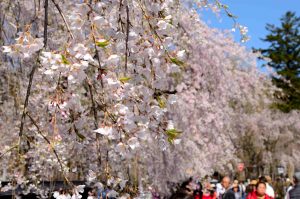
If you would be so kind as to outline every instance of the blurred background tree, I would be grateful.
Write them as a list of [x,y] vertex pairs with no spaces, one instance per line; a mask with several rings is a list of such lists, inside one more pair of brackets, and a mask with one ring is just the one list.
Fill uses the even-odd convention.
[[284,112],[288,112],[295,109],[300,109],[300,41],[300,36],[299,32],[300,26],[300,17],[296,16],[295,12],[287,12],[281,19],[281,26],[279,27],[271,24],[267,24],[266,28],[270,33],[264,38],[262,40],[269,43],[269,47],[265,49],[255,49],[259,50],[264,58],[268,58],[268,62],[265,64],[271,67],[279,74],[272,77],[274,83],[278,88],[282,89],[282,92],[277,92],[276,97],[278,98],[278,102],[275,103],[275,107],[283,111]]

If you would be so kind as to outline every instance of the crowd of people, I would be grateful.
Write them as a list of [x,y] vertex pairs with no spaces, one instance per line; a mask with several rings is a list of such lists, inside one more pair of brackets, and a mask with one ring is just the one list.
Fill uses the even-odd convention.
[[231,178],[227,176],[223,177],[219,183],[216,179],[208,180],[206,179],[202,181],[198,180],[194,180],[191,178],[183,183],[181,185],[177,190],[169,199],[300,199],[300,172],[296,172],[293,180],[286,178],[277,177],[273,182],[270,176],[262,176],[257,179],[247,180],[247,182],[240,181],[236,180],[231,180]]
[[[180,184],[171,184],[170,187],[173,193],[169,199],[300,199],[300,172],[296,172],[292,181],[288,178],[278,177],[273,181],[270,176],[262,176],[256,179],[244,181],[232,180],[228,175],[220,179],[214,176],[211,178],[207,176],[203,179],[195,178],[190,178],[186,181]],[[82,188],[82,198],[93,199],[114,199],[118,198],[123,199],[130,199],[136,197],[131,197],[130,190],[126,188],[125,193],[118,193],[110,186],[95,188],[89,187],[84,191]],[[145,195],[137,197],[139,198],[148,199],[164,199],[167,197],[160,197],[157,187],[151,187]],[[53,198],[58,199],[72,199],[71,194],[66,190],[61,190],[53,193]]]

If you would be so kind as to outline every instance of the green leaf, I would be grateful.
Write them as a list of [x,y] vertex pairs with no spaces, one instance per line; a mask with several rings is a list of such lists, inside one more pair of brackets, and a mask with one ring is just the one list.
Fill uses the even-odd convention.
[[120,79],[119,77],[119,82],[120,80],[123,84],[129,81],[130,79],[131,81],[131,77],[121,77]]
[[98,47],[105,48],[108,44],[109,46],[109,41],[107,40],[100,40],[96,42],[96,44]]
[[69,65],[70,63],[64,55],[61,55],[62,63],[66,65]]
[[228,5],[222,4],[222,6],[224,9],[228,9],[230,7]]
[[169,129],[165,131],[165,132],[168,137],[168,141],[171,143],[175,142],[174,141],[182,132],[175,129]]
[[170,58],[171,62],[179,66],[183,66],[184,64],[184,62],[183,62],[178,59],[174,57]]
[[157,97],[157,101],[158,103],[160,108],[166,108],[166,100],[163,98],[159,96]]

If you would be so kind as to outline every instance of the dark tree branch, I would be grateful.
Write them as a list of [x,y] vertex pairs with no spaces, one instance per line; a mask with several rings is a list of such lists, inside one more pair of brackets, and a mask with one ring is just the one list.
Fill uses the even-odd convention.
[[98,117],[97,113],[96,106],[92,90],[92,86],[91,85],[88,81],[87,79],[87,82],[89,90],[91,100],[92,104],[92,107],[94,119],[94,124],[95,128],[98,128]]
[[154,96],[160,96],[164,94],[171,95],[171,94],[175,94],[178,92],[176,90],[172,91],[167,90],[163,90],[155,89]]
[[126,44],[125,55],[125,72],[127,72],[128,58],[128,48],[129,32],[129,27],[130,23],[129,16],[129,8],[127,4],[126,6],[126,14],[127,20],[126,24],[127,22],[126,27],[126,41],[125,46]]
[[94,44],[94,48],[96,53],[96,57],[98,62],[98,67],[99,65],[98,71],[100,74],[100,79],[101,87],[103,88],[104,86],[102,76],[102,67],[101,65],[99,52],[97,48],[96,41],[94,34],[92,33],[93,40]]
[[47,46],[47,31],[48,27],[47,29],[48,25],[48,0],[45,0],[44,5],[44,10],[45,8],[44,12],[45,16],[44,17],[44,48],[48,47]]
[[[38,64],[35,64],[32,68],[32,69],[29,76],[29,82],[27,88],[26,96],[24,104],[24,106],[21,118],[21,122],[19,134],[19,137],[22,137],[23,133],[23,130],[26,116],[27,108],[29,100],[31,90],[34,74],[38,66]],[[39,60],[38,61],[39,63]]]

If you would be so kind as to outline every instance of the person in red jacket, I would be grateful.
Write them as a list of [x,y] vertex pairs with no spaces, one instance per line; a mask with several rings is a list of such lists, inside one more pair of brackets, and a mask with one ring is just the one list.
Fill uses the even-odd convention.
[[214,186],[216,185],[211,185],[208,181],[205,186],[205,188],[203,194],[202,199],[216,199],[216,193],[213,187]]
[[266,194],[266,186],[267,186],[265,182],[258,182],[256,186],[256,191],[254,191],[251,193],[249,193],[246,199],[275,199],[271,197]]

